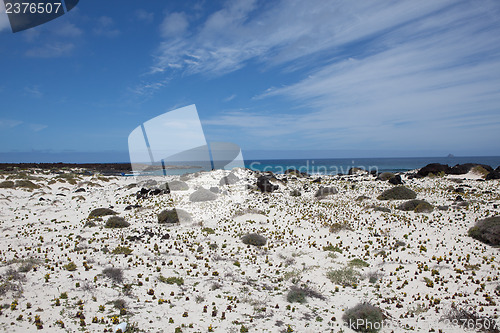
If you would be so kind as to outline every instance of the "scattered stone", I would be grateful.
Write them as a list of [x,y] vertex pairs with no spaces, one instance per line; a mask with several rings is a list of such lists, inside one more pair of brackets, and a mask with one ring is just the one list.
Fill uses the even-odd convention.
[[79,189],[75,190],[75,193],[84,192],[85,192],[87,191],[83,188],[77,188]]
[[395,176],[393,173],[389,172],[383,172],[377,176],[376,180],[387,181]]
[[351,167],[348,172],[348,175],[365,174],[368,172],[365,169],[356,167]]
[[360,195],[362,196],[358,196],[355,200],[356,202],[360,202],[365,200],[368,199],[369,199],[369,197],[364,195]]
[[294,190],[293,189],[290,193],[290,196],[295,197],[301,196],[301,192],[297,189]]
[[377,206],[375,208],[374,206],[374,211],[377,211],[389,213],[391,212],[391,209],[387,208],[388,207]]
[[321,183],[322,179],[321,177],[318,178],[312,181],[312,183]]
[[134,208],[138,208],[142,207],[141,205],[137,204],[132,204],[134,205],[130,205],[126,206],[124,210],[126,211],[134,209]]

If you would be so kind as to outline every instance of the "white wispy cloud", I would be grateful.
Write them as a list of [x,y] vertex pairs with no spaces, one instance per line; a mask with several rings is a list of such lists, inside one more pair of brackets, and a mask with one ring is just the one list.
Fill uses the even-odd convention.
[[29,86],[24,88],[25,92],[25,95],[36,98],[41,98],[43,95],[38,86],[34,85],[36,86]]
[[189,23],[186,14],[182,12],[173,12],[175,13],[170,13],[166,15],[160,26],[160,33],[162,37],[170,38],[171,37],[179,37],[183,35],[187,30]]
[[302,78],[285,86],[272,87],[255,97],[260,101],[272,101],[274,97],[286,101],[294,108],[276,107],[259,112],[237,111],[222,113],[207,121],[207,125],[236,128],[250,140],[286,138],[281,144],[301,143],[330,148],[356,146],[399,148],[417,143],[420,147],[444,148],[454,146],[471,148],[480,144],[494,147],[499,138],[500,71],[500,6],[497,2],[417,1],[378,2],[356,1],[298,1],[288,0],[257,6],[256,1],[230,1],[219,11],[212,13],[197,29],[191,27],[186,38],[167,38],[160,46],[151,72],[158,74],[174,70],[187,74],[223,75],[244,67],[251,61],[265,68],[277,67],[284,71],[306,70]]
[[143,9],[140,9],[135,12],[136,17],[139,21],[143,21],[149,23],[150,23],[153,21],[154,17],[154,13],[150,12],[147,11]]
[[120,30],[116,28],[114,20],[110,17],[106,16],[102,16],[98,18],[97,17],[95,25],[93,30],[94,34],[101,36],[109,37],[111,38],[120,35]]

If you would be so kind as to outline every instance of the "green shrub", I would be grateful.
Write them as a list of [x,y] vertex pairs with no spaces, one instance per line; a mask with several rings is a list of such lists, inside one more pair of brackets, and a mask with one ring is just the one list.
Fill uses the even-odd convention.
[[432,212],[434,208],[431,204],[424,200],[414,199],[415,200],[411,200],[404,202],[397,207],[398,210],[408,211],[421,212]]
[[328,245],[323,247],[323,250],[326,251],[331,251],[335,252],[342,253],[342,249],[337,246],[335,246],[331,244]]
[[360,259],[357,258],[352,260],[348,263],[349,266],[358,267],[369,267],[370,265],[366,262]]
[[127,255],[132,253],[134,251],[128,247],[122,246],[117,246],[112,252],[112,254],[123,254]]
[[181,277],[169,277],[167,278],[160,275],[158,279],[161,282],[169,284],[175,284],[179,286],[183,285],[184,283],[184,279]]
[[15,185],[15,187],[18,187],[30,189],[36,189],[40,188],[40,186],[36,184],[29,180],[16,180]]
[[117,215],[118,213],[108,208],[98,208],[91,211],[88,217],[91,218],[99,217],[103,216],[112,215]]
[[102,272],[103,275],[109,278],[116,283],[121,283],[123,280],[123,272],[121,268],[107,267],[109,268],[105,268]]
[[468,232],[469,236],[484,243],[495,246],[500,245],[500,216],[493,216],[477,221],[474,227],[470,228]]
[[311,297],[318,298],[322,300],[326,299],[325,298],[324,296],[317,292],[305,286],[300,287],[296,286],[292,286],[289,291],[287,295],[287,301],[291,303],[297,302],[300,303],[306,303],[307,301],[307,297]]
[[361,276],[361,274],[357,271],[351,267],[346,267],[339,269],[330,271],[326,273],[327,278],[329,278],[334,284],[345,286],[349,286],[353,287],[357,285]]
[[105,225],[106,228],[124,228],[130,226],[130,222],[129,224],[123,217],[117,216],[110,216]]
[[77,269],[77,265],[73,262],[71,262],[65,265],[64,266],[65,269],[69,271],[75,271]]
[[4,181],[0,182],[0,188],[14,188],[14,182],[9,180]]
[[347,310],[344,314],[342,318],[347,324],[347,326],[353,329],[358,332],[372,333],[377,332],[381,329],[384,320],[384,316],[381,309],[368,303],[360,303],[354,307]]
[[208,234],[215,234],[215,232],[212,228],[206,227],[204,229],[203,227],[201,231]]
[[267,243],[267,239],[265,237],[255,233],[251,233],[244,236],[241,239],[244,244],[258,246],[263,246]]
[[415,199],[417,196],[415,192],[403,186],[397,186],[392,188],[385,191],[380,195],[378,197],[379,200],[402,200]]

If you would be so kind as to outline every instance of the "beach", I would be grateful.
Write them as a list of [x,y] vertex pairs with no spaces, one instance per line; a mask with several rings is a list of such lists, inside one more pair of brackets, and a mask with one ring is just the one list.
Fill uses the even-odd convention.
[[[499,325],[500,283],[498,248],[469,236],[469,230],[480,220],[500,214],[500,188],[498,179],[485,180],[484,169],[474,169],[464,174],[432,173],[416,178],[416,171],[399,173],[399,181],[392,181],[394,174],[379,175],[357,170],[348,175],[309,175],[291,171],[276,175],[242,168],[163,177],[125,177],[92,172],[76,166],[58,169],[33,167],[24,170],[14,169],[0,173],[0,229],[2,237],[0,248],[0,329],[7,332],[116,332],[120,323],[130,332],[354,332],[356,328],[346,321],[346,312],[360,304],[368,304],[380,310],[384,320],[373,324],[383,332],[458,332],[481,331],[485,323]],[[389,197],[395,188],[408,190],[409,196]],[[167,214],[177,208],[177,219]]]

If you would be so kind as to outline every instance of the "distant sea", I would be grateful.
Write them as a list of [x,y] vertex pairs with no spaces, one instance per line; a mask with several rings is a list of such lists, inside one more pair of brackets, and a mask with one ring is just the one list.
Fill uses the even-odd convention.
[[349,159],[345,158],[339,159],[291,159],[269,160],[245,160],[245,166],[250,169],[261,171],[271,171],[275,173],[281,174],[288,169],[293,168],[297,169],[302,172],[306,172],[309,174],[328,174],[333,175],[341,173],[346,175],[351,167],[355,167],[362,168],[366,170],[375,170],[378,172],[403,172],[421,168],[431,163],[436,163],[447,164],[452,167],[457,164],[472,163],[476,163],[489,165],[494,168],[500,166],[500,156],[485,156],[481,157],[477,156],[465,157],[461,156],[459,157],[429,157],[407,158],[363,158]]

